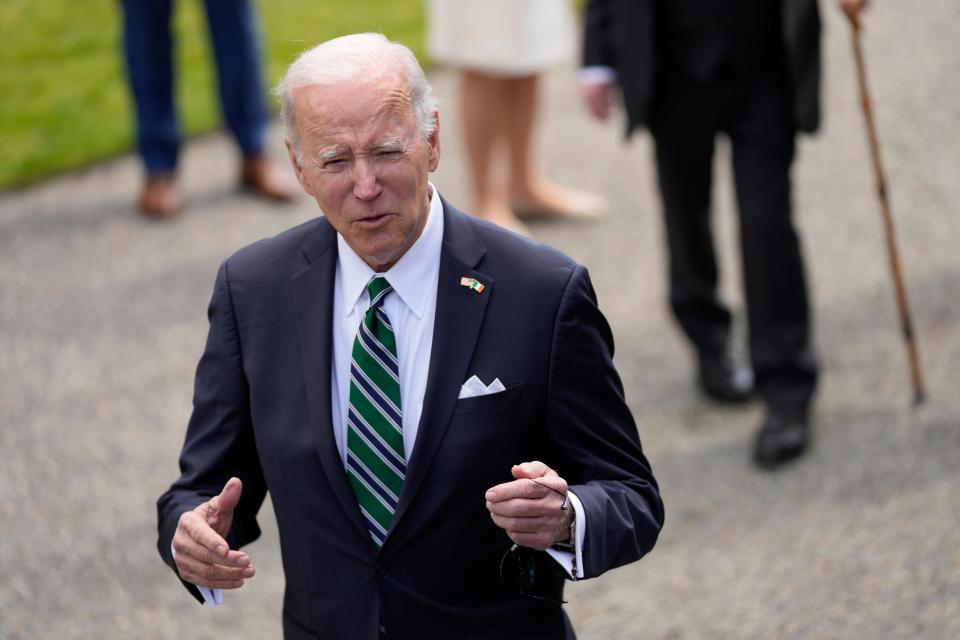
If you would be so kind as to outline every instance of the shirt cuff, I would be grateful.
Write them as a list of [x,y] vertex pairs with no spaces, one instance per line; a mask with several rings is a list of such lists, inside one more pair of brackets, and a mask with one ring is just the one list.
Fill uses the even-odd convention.
[[[204,600],[206,605],[212,608],[223,603],[223,589],[219,588],[211,588],[198,585],[193,585],[196,586]],[[175,560],[176,552],[171,544],[171,554]]]
[[577,77],[580,85],[583,86],[601,84],[614,84],[618,82],[618,75],[615,69],[611,67],[595,65],[584,67],[578,70]]
[[197,585],[197,587],[204,599],[206,605],[212,608],[223,603],[223,589],[219,588],[211,588]]
[[579,499],[573,492],[568,490],[567,494],[575,515],[574,540],[574,552],[563,551],[547,547],[546,552],[563,567],[572,580],[583,578],[583,568],[582,554],[586,528],[587,524],[585,512]]

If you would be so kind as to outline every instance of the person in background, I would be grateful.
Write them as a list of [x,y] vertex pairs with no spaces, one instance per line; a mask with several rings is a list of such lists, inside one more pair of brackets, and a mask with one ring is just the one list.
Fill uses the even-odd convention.
[[[573,56],[575,49],[575,30],[573,13],[568,0],[428,0],[428,51],[437,62],[460,70],[460,103],[473,199],[471,213],[526,235],[526,228],[518,217],[569,218],[589,218],[599,216],[607,206],[603,197],[561,186],[543,177],[534,149],[541,72]],[[497,167],[506,167],[506,176],[497,175]]]
[[[139,198],[139,207],[145,215],[155,218],[168,218],[177,214],[183,206],[183,197],[175,185],[180,136],[174,102],[174,58],[170,27],[173,0],[123,0],[123,47],[127,72],[135,106],[137,146],[145,167],[145,182]],[[264,152],[264,142],[268,119],[261,76],[255,16],[247,0],[205,0],[204,4],[216,62],[220,103],[224,119],[239,148],[242,157],[239,173],[239,184],[259,196],[276,203],[289,201],[295,196],[295,186],[269,163]]]
[[[652,133],[669,253],[669,293],[672,312],[697,353],[699,385],[708,396],[722,402],[746,402],[755,388],[768,410],[755,439],[753,458],[763,468],[772,468],[805,452],[810,440],[810,409],[819,370],[811,344],[811,326],[807,287],[799,238],[792,221],[790,170],[794,159],[796,132],[814,132],[819,125],[820,23],[817,0],[587,0],[581,90],[589,111],[600,120],[608,117],[617,85],[622,90],[628,133],[643,125]],[[736,366],[729,353],[731,315],[717,295],[718,273],[710,216],[714,140],[720,132],[730,137],[737,200],[752,372]],[[839,0],[842,9],[853,16],[864,3],[859,0]]]

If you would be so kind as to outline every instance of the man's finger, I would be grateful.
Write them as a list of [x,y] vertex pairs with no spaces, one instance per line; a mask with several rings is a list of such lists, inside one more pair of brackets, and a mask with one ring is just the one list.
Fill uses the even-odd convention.
[[184,571],[179,574],[182,579],[195,585],[209,588],[232,589],[241,588],[244,584],[244,579],[209,580],[187,571]]
[[487,502],[486,505],[491,514],[507,517],[525,517],[529,518],[561,515],[562,498],[558,495],[554,501],[548,496],[544,496],[545,499],[535,500],[519,498],[496,502]]
[[230,550],[228,545],[222,536],[221,536],[202,518],[194,512],[188,512],[181,517],[179,525],[194,542],[207,549],[221,558],[226,558]]
[[181,537],[175,536],[173,542],[173,547],[177,557],[185,555],[207,564],[221,564],[234,567],[245,567],[250,566],[251,562],[249,555],[242,551],[230,550],[225,557],[217,554],[210,550],[198,544],[188,536]]
[[491,518],[496,525],[510,534],[517,533],[526,533],[548,535],[555,531],[557,524],[557,517],[548,517],[544,516],[530,517],[507,517],[491,513]]
[[208,581],[245,579],[252,578],[256,573],[254,566],[240,567],[235,567],[217,564],[209,564],[201,562],[188,556],[177,556],[176,561],[178,570],[182,573],[186,572]]
[[242,492],[242,481],[238,478],[232,477],[225,485],[220,494],[209,501],[206,516],[207,521],[210,526],[219,529],[219,525],[224,524],[225,520],[231,518],[233,511],[239,502]]
[[488,502],[500,502],[517,498],[534,499],[539,499],[550,493],[558,494],[564,497],[567,491],[567,483],[552,469],[541,461],[531,461],[512,466],[511,473],[517,479],[513,481],[499,484],[491,488],[486,492],[485,497]]
[[500,502],[517,499],[536,500],[553,493],[550,489],[529,479],[521,479],[497,485],[487,490],[485,497],[488,502]]
[[526,478],[541,478],[553,470],[541,461],[531,461],[512,466],[511,473],[515,479]]
[[541,486],[546,488],[563,499],[567,493],[568,487],[567,482],[551,469],[547,474],[539,478],[531,479],[531,481]]
[[255,568],[251,566],[243,567],[235,567],[201,562],[189,556],[179,554],[176,559],[176,565],[181,575],[188,574],[198,577],[208,582],[227,580],[239,580],[251,578],[255,575]]

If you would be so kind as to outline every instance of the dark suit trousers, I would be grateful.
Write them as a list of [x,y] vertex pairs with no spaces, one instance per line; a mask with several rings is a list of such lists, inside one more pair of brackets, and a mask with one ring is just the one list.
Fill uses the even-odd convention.
[[[136,110],[138,147],[148,173],[173,170],[177,163],[180,138],[174,102],[174,50],[170,28],[174,0],[122,0],[124,15],[124,51],[127,71]],[[226,124],[244,155],[258,154],[262,152],[268,119],[260,73],[260,57],[257,41],[257,24],[253,10],[247,0],[205,0],[204,4],[217,68],[217,77],[221,108]]]
[[650,129],[653,135],[669,252],[670,305],[677,320],[700,354],[718,354],[727,348],[732,317],[717,295],[718,271],[710,217],[713,152],[717,133],[729,135],[739,216],[743,273],[748,314],[750,354],[759,392],[771,406],[806,406],[813,394],[818,370],[810,346],[810,323],[807,292],[800,243],[791,219],[790,170],[795,151],[786,69],[778,43],[764,42],[764,38],[736,37],[703,31],[688,31],[663,37]]

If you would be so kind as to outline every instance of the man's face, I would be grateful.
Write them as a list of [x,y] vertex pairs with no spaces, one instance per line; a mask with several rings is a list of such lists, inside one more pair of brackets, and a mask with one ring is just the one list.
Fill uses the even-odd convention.
[[406,85],[398,74],[385,74],[378,78],[350,80],[337,86],[306,85],[295,90],[293,106],[302,155],[302,166],[298,166],[292,150],[288,147],[297,176],[302,186],[316,201],[330,223],[365,262],[377,271],[386,271],[414,244],[424,227],[429,211],[428,173],[436,169],[439,159],[439,128],[425,140],[416,122]]

